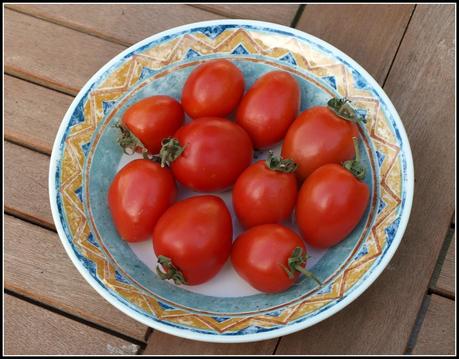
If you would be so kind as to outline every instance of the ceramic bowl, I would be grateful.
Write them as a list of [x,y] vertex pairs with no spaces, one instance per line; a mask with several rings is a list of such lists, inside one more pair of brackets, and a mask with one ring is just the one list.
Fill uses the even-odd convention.
[[[186,338],[212,342],[244,342],[268,339],[301,330],[321,321],[339,311],[359,296],[380,274],[387,265],[400,243],[409,217],[413,194],[413,166],[409,143],[401,121],[389,99],[373,78],[353,60],[324,41],[294,29],[270,23],[244,20],[217,20],[186,25],[157,34],[130,47],[101,68],[84,86],[69,108],[59,129],[52,152],[49,179],[49,191],[53,217],[61,240],[69,256],[84,278],[112,305],[138,321],[161,331]],[[344,96],[352,100],[367,120],[359,129],[362,138],[360,152],[367,174],[365,180],[371,191],[370,203],[360,223],[343,242],[327,250],[308,249],[309,255],[308,268],[322,280],[322,286],[305,277],[287,291],[277,294],[264,294],[253,289],[236,274],[229,261],[218,275],[209,282],[198,286],[178,286],[159,279],[155,272],[156,257],[150,240],[132,245],[122,241],[114,228],[107,204],[107,190],[115,174],[123,165],[137,157],[124,155],[116,141],[118,130],[111,125],[119,121],[126,108],[140,99],[156,94],[166,94],[179,100],[184,81],[192,70],[201,63],[214,58],[229,58],[244,74],[247,89],[262,74],[275,69],[287,71],[295,77],[302,89],[301,110],[317,105],[324,105],[331,96]],[[217,193],[232,211],[231,192]],[[180,187],[179,200],[196,194]],[[234,238],[242,231],[233,215]],[[256,152],[254,160],[266,157],[267,152]],[[295,223],[291,220],[284,223],[297,231]],[[280,144],[273,149],[279,153]]]

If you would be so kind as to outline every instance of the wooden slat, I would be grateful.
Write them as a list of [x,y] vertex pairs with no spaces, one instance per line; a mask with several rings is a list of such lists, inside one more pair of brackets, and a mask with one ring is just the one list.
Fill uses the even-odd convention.
[[51,154],[52,146],[60,123],[65,113],[73,100],[73,97],[6,75],[4,78],[4,121],[5,139],[6,139],[37,150],[44,153]]
[[264,355],[271,355],[275,348],[278,339],[275,339],[253,343],[223,344],[202,342],[189,340],[169,335],[158,331],[154,331],[149,340],[143,354],[148,355]]
[[75,355],[79,354],[132,355],[138,352],[139,346],[98,330],[12,296],[7,294],[4,298],[4,331],[4,353],[8,355]]
[[5,173],[4,175],[5,185],[4,202],[6,211],[18,216],[23,217],[50,228],[54,228],[49,201],[48,192],[48,177],[49,157],[14,144],[4,142]]
[[433,294],[426,315],[421,325],[412,354],[417,355],[451,355],[455,354],[455,301]]
[[105,327],[142,341],[145,340],[147,327],[141,324],[125,315],[100,296],[85,280],[76,269],[66,253],[56,233],[7,215],[5,219],[5,230],[4,247],[5,251],[4,266],[5,288],[64,311]]
[[4,64],[6,73],[13,74],[70,94],[75,95],[94,73],[113,57],[126,48],[123,46],[107,41],[70,29],[10,10],[5,8],[4,15]]
[[436,284],[434,289],[439,292],[451,296],[455,296],[455,249],[456,247],[455,238],[453,238],[450,244],[445,258]]
[[6,211],[18,216],[23,217],[50,228],[54,228],[50,207],[48,193],[48,177],[49,157],[14,144],[4,142],[5,173],[4,175],[5,185],[4,202]]
[[445,237],[454,205],[454,5],[418,5],[387,80],[385,89],[397,109],[406,128],[413,152],[416,181],[413,206],[405,235],[393,259],[378,280],[361,296],[341,312],[311,328],[282,338],[276,354],[403,354],[443,243],[437,239]]
[[224,4],[226,5],[218,4],[200,4],[198,5],[192,5],[202,9],[209,10],[228,17],[268,21],[285,25],[290,26],[295,16],[299,6],[298,4],[291,4],[285,5],[275,4]]
[[200,9],[185,5],[175,5],[162,4],[158,5],[148,4],[121,4],[117,5],[97,4],[11,4],[7,7],[88,33],[128,46],[164,30],[190,23],[207,20],[223,19],[223,17]]
[[382,85],[413,9],[414,5],[323,5],[313,4],[306,6],[296,27],[328,42],[349,55],[361,65]]

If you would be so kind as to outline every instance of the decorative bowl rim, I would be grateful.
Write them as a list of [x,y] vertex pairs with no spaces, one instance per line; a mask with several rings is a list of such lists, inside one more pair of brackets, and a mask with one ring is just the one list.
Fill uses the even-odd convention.
[[[266,340],[286,335],[309,327],[331,316],[344,308],[361,295],[379,276],[389,263],[396,251],[405,232],[411,211],[414,189],[414,169],[410,144],[401,120],[394,106],[384,91],[372,76],[354,60],[338,49],[326,42],[312,35],[290,27],[264,21],[237,19],[225,19],[196,22],[172,28],[155,34],[130,46],[113,58],[98,70],[86,83],[81,89],[66,112],[56,135],[51,154],[48,180],[50,200],[52,215],[59,237],[69,257],[80,273],[86,280],[101,296],[118,309],[132,318],[145,325],[166,333],[193,340],[222,343],[236,343]],[[58,190],[55,185],[56,181],[57,166],[61,154],[60,146],[72,114],[86,92],[111,66],[127,55],[159,38],[189,29],[200,27],[210,27],[219,25],[234,25],[262,27],[289,33],[296,37],[306,38],[344,59],[355,69],[359,72],[380,97],[386,106],[388,112],[392,115],[401,139],[405,145],[402,150],[406,160],[406,181],[404,189],[406,198],[400,217],[400,222],[393,240],[384,256],[368,277],[364,278],[357,288],[346,295],[342,300],[311,318],[268,331],[241,335],[221,335],[207,334],[175,327],[145,317],[130,308],[112,295],[99,283],[94,279],[78,258],[70,243],[66,240],[67,236],[64,230],[56,200]]]

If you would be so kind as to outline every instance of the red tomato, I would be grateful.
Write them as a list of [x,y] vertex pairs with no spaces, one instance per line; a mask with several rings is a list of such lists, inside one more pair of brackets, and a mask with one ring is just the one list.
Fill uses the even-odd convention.
[[356,227],[365,211],[369,200],[369,189],[367,185],[359,180],[348,170],[337,164],[326,164],[313,172],[304,182],[299,192],[296,210],[296,221],[305,241],[313,246],[320,248],[327,248],[340,242]]
[[129,163],[120,170],[115,176],[110,186],[108,193],[108,203],[115,226],[122,239],[131,242],[141,241],[147,239],[153,232],[156,222],[166,209],[174,202],[176,195],[176,185],[173,177],[170,171],[149,160],[139,159]]
[[232,197],[234,209],[237,216],[242,225],[247,229],[256,225],[281,222],[289,218],[295,205],[297,196],[297,182],[293,172],[297,167],[292,161],[274,158],[272,155],[265,161],[259,161],[247,168],[238,178],[233,188]]
[[[122,125],[126,128],[136,137],[137,137],[150,153],[155,154],[159,152],[161,148],[161,142],[164,138],[172,136],[182,124],[184,119],[184,112],[181,105],[174,99],[168,96],[153,96],[144,99],[134,104],[125,111],[122,118]],[[131,146],[131,150],[135,150],[134,146],[139,145],[132,136],[129,136],[129,132],[122,132],[126,136],[124,140],[127,144]]]
[[242,72],[235,65],[229,61],[224,59],[218,59],[206,62],[194,69],[186,81],[182,93],[182,104],[187,114],[194,119],[195,118],[212,116],[221,117],[225,117],[231,113],[237,106],[244,92],[244,80]]
[[312,274],[304,269],[306,265],[306,248],[304,243],[300,237],[294,232],[288,228],[278,224],[266,224],[254,227],[241,234],[234,243],[231,254],[232,264],[240,276],[256,289],[263,292],[272,293],[280,292],[285,290],[292,286],[297,280],[301,272],[314,278]]
[[163,165],[171,163],[171,168],[176,179],[188,188],[197,191],[207,192],[224,190],[232,186],[242,171],[251,164],[253,149],[249,136],[241,127],[230,121],[219,118],[203,118],[192,121],[178,130],[173,139],[165,143],[161,151]]
[[162,279],[173,279],[176,284],[183,284],[194,285],[204,283],[216,275],[224,265],[230,254],[232,242],[232,221],[231,216],[224,202],[218,197],[211,195],[203,195],[189,198],[174,204],[161,216],[154,230],[153,241],[154,250],[165,272],[162,272],[158,265],[157,272]]
[[311,174],[314,170],[327,163],[341,163],[344,161],[352,159],[355,155],[352,137],[358,137],[358,128],[356,124],[340,117],[328,107],[322,106],[318,106],[309,109],[300,114],[298,118],[294,121],[288,130],[282,148],[282,156],[290,158],[298,164],[298,168],[296,172],[297,176],[301,181]]
[[300,89],[295,79],[291,75],[286,72],[280,71],[273,71],[264,75],[257,80],[243,98],[237,111],[236,118],[237,123],[243,127],[249,134],[254,144],[255,148],[260,149],[274,145],[284,137],[290,125],[294,120],[299,109],[300,99]]

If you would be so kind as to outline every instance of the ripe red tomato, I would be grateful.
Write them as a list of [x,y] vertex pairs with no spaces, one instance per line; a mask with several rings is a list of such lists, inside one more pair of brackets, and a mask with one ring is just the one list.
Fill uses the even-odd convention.
[[153,244],[159,263],[166,272],[161,271],[160,266],[156,267],[158,274],[162,279],[173,279],[176,284],[183,284],[194,285],[204,283],[216,275],[224,265],[230,254],[232,242],[232,221],[231,216],[225,204],[219,197],[211,195],[203,195],[189,198],[174,204],[160,218],[155,228],[153,236]]
[[242,72],[234,64],[227,60],[223,59],[217,59],[206,62],[194,69],[186,81],[182,93],[182,104],[187,114],[192,118],[196,118],[213,116],[220,117],[225,117],[231,113],[237,106],[244,92],[244,80]]
[[243,98],[237,111],[236,118],[237,123],[247,131],[253,141],[255,148],[260,149],[266,148],[275,144],[281,140],[285,135],[290,125],[294,120],[299,109],[300,99],[300,89],[295,79],[289,73],[281,71],[273,71],[264,75],[257,80]]
[[108,195],[108,203],[115,226],[122,239],[131,242],[141,241],[147,239],[153,232],[156,222],[163,213],[175,200],[177,190],[174,179],[170,171],[149,160],[139,159],[129,163],[120,170],[115,176],[109,188]]
[[282,147],[282,156],[290,158],[298,164],[298,168],[296,172],[297,176],[301,181],[311,174],[314,170],[327,163],[341,163],[354,157],[355,154],[352,137],[358,137],[358,128],[355,123],[344,119],[340,117],[331,109],[325,106],[317,106],[302,112],[289,128]]
[[[183,123],[184,117],[184,112],[181,105],[174,99],[168,96],[153,96],[141,100],[128,108],[124,113],[122,119],[122,132],[123,136],[120,139],[120,143],[123,147],[127,147],[133,152],[139,144],[135,141],[136,136],[151,154],[157,154],[161,148],[161,141],[165,138],[173,135]],[[135,137],[130,136],[131,132]]]
[[326,164],[313,172],[304,182],[299,192],[296,210],[296,221],[305,241],[313,246],[320,248],[328,248],[340,242],[356,227],[365,211],[369,200],[369,190],[368,185],[358,179],[348,170],[337,164]]
[[226,189],[233,185],[240,173],[251,164],[253,149],[249,136],[242,128],[229,120],[218,118],[203,118],[192,121],[177,131],[173,139],[166,140],[160,154],[163,165],[170,164],[175,178],[184,185],[192,190],[204,192],[218,191]]
[[309,276],[315,277],[312,273],[308,272],[304,269],[306,265],[306,248],[304,243],[298,235],[287,227],[277,224],[264,224],[250,229],[239,236],[234,243],[231,254],[232,264],[240,276],[256,289],[263,292],[272,293],[280,292],[285,290],[292,286],[297,280],[300,274],[303,273]]
[[260,160],[246,169],[238,178],[233,188],[232,197],[234,209],[237,216],[242,225],[247,229],[256,225],[281,222],[289,218],[295,205],[297,196],[297,182],[293,172],[296,168],[296,164],[289,160],[274,158],[271,153],[269,158],[265,161]]

